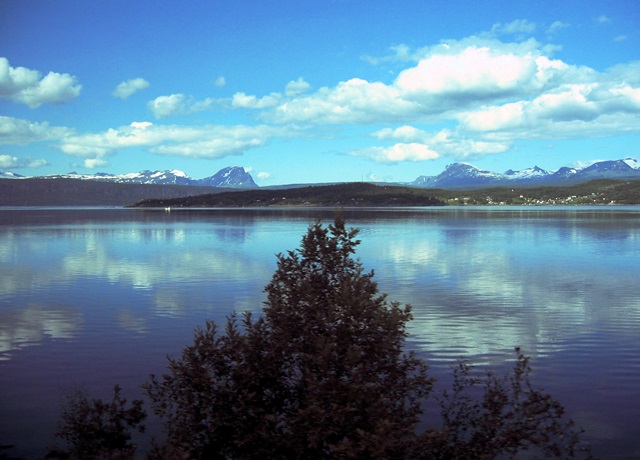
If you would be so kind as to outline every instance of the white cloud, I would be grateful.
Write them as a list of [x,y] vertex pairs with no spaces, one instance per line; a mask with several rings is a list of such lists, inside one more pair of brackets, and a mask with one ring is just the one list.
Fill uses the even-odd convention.
[[153,153],[168,155],[201,158],[220,158],[225,156],[241,154],[246,150],[264,145],[275,136],[281,137],[294,135],[291,129],[261,125],[254,126],[238,125],[211,125],[199,126],[155,125],[149,122],[134,122],[129,125],[99,133],[91,133],[66,137],[61,141],[60,148],[64,153],[84,158],[96,159],[112,154],[119,150],[130,148],[143,148]]
[[289,97],[296,96],[308,91],[311,89],[311,85],[307,82],[301,77],[297,78],[299,80],[291,81],[286,85],[285,90],[285,95]]
[[15,156],[0,154],[0,168],[5,169],[36,168],[44,166],[48,164],[46,160],[42,159],[33,160],[29,158],[20,158]]
[[[485,35],[447,42],[413,51],[407,47],[397,48],[402,59],[418,58],[417,63],[401,71],[392,83],[372,82],[359,78],[343,81],[332,87],[323,87],[312,93],[286,97],[279,105],[262,113],[262,119],[276,122],[313,125],[324,124],[366,124],[399,125],[375,131],[374,136],[382,142],[393,140],[397,146],[378,146],[349,153],[381,161],[413,161],[432,158],[434,153],[443,156],[463,157],[499,153],[509,150],[516,140],[569,138],[640,132],[640,109],[638,98],[640,83],[640,61],[617,65],[602,73],[585,66],[571,65],[551,56],[556,48],[543,45],[533,39],[507,43]],[[527,21],[496,26],[496,30],[516,32],[532,29],[533,25]],[[430,132],[417,129],[418,125],[435,123],[450,123],[453,129]],[[549,29],[558,30],[568,25],[557,22]],[[247,103],[259,101],[254,95]]]
[[72,134],[72,130],[68,128],[51,126],[46,122],[31,122],[27,120],[4,116],[0,116],[0,144],[5,144],[24,145],[35,142],[60,139]]
[[[430,151],[437,153],[438,156],[446,156],[458,158],[499,153],[509,150],[510,145],[502,140],[494,140],[480,136],[475,136],[471,139],[460,131],[454,131],[447,129],[443,129],[435,133],[431,133],[414,127],[405,125],[395,129],[387,128],[372,133],[372,136],[382,141],[386,140],[399,141],[404,145],[418,143],[427,146]],[[423,159],[430,160],[438,157],[431,157],[427,156]]]
[[84,167],[90,169],[91,169],[108,166],[109,162],[103,159],[99,158],[96,158],[92,159],[85,159],[84,162]]
[[454,119],[455,112],[520,97],[525,98],[539,93],[571,73],[578,75],[583,71],[546,55],[538,42],[532,39],[515,43],[506,43],[490,38],[471,37],[458,41],[452,41],[416,51],[404,50],[405,54],[420,57],[417,64],[400,72],[393,83],[371,82],[357,77],[339,83],[334,87],[322,87],[313,94],[290,98],[283,101],[274,110],[264,114],[262,118],[285,123],[295,122],[322,123],[384,123],[414,120]]
[[158,119],[181,115],[188,115],[207,110],[216,102],[211,98],[207,98],[201,101],[196,101],[190,96],[179,93],[166,96],[160,96],[148,103],[148,107],[154,115]]
[[258,172],[257,175],[257,179],[261,181],[264,181],[272,178],[272,174],[268,172]]
[[394,84],[411,98],[422,99],[427,98],[436,103],[446,98],[452,98],[454,103],[458,105],[490,99],[499,99],[540,89],[552,76],[554,71],[567,66],[559,61],[552,61],[545,57],[528,54],[520,55],[484,47],[469,47],[451,54],[434,54],[423,60],[416,66],[401,72]]
[[234,94],[231,101],[231,105],[233,108],[262,109],[273,107],[279,103],[281,99],[281,95],[278,93],[272,93],[261,98],[259,98],[253,95],[248,95],[242,91]]
[[[155,125],[149,122],[135,122],[127,126],[78,135],[67,129],[0,116],[0,143],[21,143],[59,139],[61,151],[92,161],[92,166],[120,149],[141,148],[156,154],[208,158],[239,154],[264,145],[275,137],[300,136],[301,130],[320,125],[370,125],[379,145],[346,153],[380,162],[425,161],[444,156],[460,158],[506,152],[519,140],[569,138],[640,132],[640,61],[621,64],[602,72],[584,66],[572,65],[552,56],[557,47],[543,45],[534,39],[507,42],[496,39],[496,34],[521,34],[535,26],[526,20],[494,25],[493,32],[416,49],[403,45],[393,46],[391,57],[372,59],[375,63],[388,59],[404,66],[395,79],[385,82],[353,78],[314,90],[302,77],[288,82],[282,90],[261,96],[238,91],[224,103],[230,108],[255,110],[265,125],[201,126]],[[210,98],[199,101],[188,95],[177,93],[156,98],[147,104],[157,119],[192,114],[223,102]],[[568,26],[558,21],[547,28],[548,33]]]
[[50,72],[42,78],[40,72],[22,67],[12,68],[6,58],[0,57],[0,96],[16,102],[25,104],[31,108],[36,108],[45,103],[61,103],[76,98],[80,93],[82,86],[77,83],[76,77],[70,75]]
[[612,21],[608,16],[604,15],[600,15],[600,16],[596,18],[596,22],[597,22],[600,24],[608,24],[612,23]]
[[404,125],[395,129],[387,128],[372,133],[372,136],[382,140],[398,140],[406,142],[416,142],[414,141],[424,142],[429,138],[429,134],[424,131],[411,126]]
[[388,147],[372,147],[349,152],[349,155],[356,156],[365,157],[381,163],[394,163],[406,161],[420,161],[431,160],[439,158],[439,154],[423,144],[417,143],[399,143]]
[[542,94],[535,98],[501,105],[488,106],[479,110],[468,112],[460,117],[461,125],[465,130],[483,133],[491,132],[495,135],[517,139],[543,138],[552,139],[586,136],[593,137],[634,132],[640,132],[640,85],[635,86],[614,81],[573,84],[565,84],[552,91]]
[[344,123],[370,123],[400,117],[404,118],[420,109],[418,105],[402,98],[399,90],[395,87],[376,82],[371,83],[362,79],[355,78],[344,82],[340,82],[335,88],[322,87],[315,94],[292,99],[276,107],[272,115],[275,121],[280,122]]
[[217,87],[222,87],[226,86],[226,80],[224,76],[219,76],[214,80],[213,85]]
[[147,88],[151,85],[148,82],[142,78],[136,78],[121,82],[112,93],[113,96],[118,98],[125,99],[137,92]]

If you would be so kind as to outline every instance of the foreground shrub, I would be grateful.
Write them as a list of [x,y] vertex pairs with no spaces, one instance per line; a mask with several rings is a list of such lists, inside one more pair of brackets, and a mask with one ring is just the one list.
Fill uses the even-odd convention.
[[144,421],[147,415],[144,409],[142,400],[134,400],[128,408],[127,401],[121,395],[121,388],[116,384],[113,390],[114,394],[112,400],[106,403],[99,399],[90,399],[85,392],[79,391],[68,397],[62,416],[62,423],[55,435],[66,442],[66,447],[54,449],[48,453],[47,458],[92,459],[125,459],[132,458],[136,448],[131,442],[132,430],[144,432],[145,428]]

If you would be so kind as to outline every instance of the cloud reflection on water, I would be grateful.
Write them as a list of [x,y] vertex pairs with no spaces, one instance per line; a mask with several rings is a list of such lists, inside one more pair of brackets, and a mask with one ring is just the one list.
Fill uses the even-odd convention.
[[82,324],[82,315],[72,307],[53,307],[37,304],[31,304],[23,308],[18,308],[0,311],[0,360],[10,359],[11,351],[42,342],[45,338],[58,339],[73,339]]
[[[243,239],[237,231],[207,232],[189,240],[184,229],[177,230],[160,228],[73,228],[46,232],[8,232],[12,237],[0,239],[0,264],[4,266],[0,284],[0,301],[6,304],[14,303],[16,307],[0,309],[0,353],[41,342],[44,337],[67,338],[78,333],[84,324],[82,319],[109,299],[115,322],[119,327],[140,334],[149,332],[149,315],[161,317],[184,317],[193,309],[221,303],[246,310],[257,308],[254,292],[248,293],[240,285],[249,273],[264,279],[270,275],[272,266],[241,252],[237,243]],[[48,303],[65,294],[72,308],[60,309]],[[132,291],[150,292],[139,304],[131,305]],[[30,299],[37,299],[41,306],[22,306]],[[94,290],[88,293],[87,286]]]
[[[637,225],[616,229],[614,223],[561,221],[521,222],[513,219],[508,222],[454,220],[408,229],[404,227],[387,228],[388,233],[397,237],[380,238],[373,232],[373,241],[367,241],[365,258],[373,259],[381,289],[390,293],[392,298],[413,305],[414,320],[409,325],[410,339],[420,347],[435,353],[434,358],[448,361],[463,356],[490,360],[511,358],[513,346],[521,346],[529,353],[540,356],[555,352],[571,345],[571,339],[593,332],[605,322],[610,322],[624,334],[629,334],[623,316],[632,310],[636,318],[640,312],[636,294],[629,287],[635,285],[634,259],[610,241],[632,244],[640,234]],[[612,309],[602,307],[613,302],[617,306]]]

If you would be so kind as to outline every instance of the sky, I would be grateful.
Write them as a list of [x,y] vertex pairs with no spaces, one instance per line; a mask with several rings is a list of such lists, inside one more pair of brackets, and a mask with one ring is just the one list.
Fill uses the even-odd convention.
[[422,175],[438,175],[450,163],[465,162],[496,172],[537,166],[552,171],[564,166],[581,167],[600,160],[640,158],[640,0],[433,1],[371,0],[153,1],[118,0],[70,1],[0,0],[0,170],[28,176],[75,172],[121,174],[146,170],[177,169],[198,180],[229,166],[243,166],[259,185],[356,181],[410,182]]

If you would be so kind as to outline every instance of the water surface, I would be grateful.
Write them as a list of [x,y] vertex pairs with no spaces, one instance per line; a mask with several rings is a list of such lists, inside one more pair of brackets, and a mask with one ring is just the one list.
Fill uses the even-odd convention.
[[[276,268],[276,253],[297,248],[309,224],[320,218],[329,224],[335,211],[327,209],[184,210],[114,209],[3,208],[0,213],[0,444],[16,444],[16,453],[37,457],[50,445],[64,395],[80,387],[105,399],[114,383],[122,385],[127,398],[141,397],[139,387],[151,372],[163,372],[166,354],[175,355],[191,341],[193,329],[209,318],[221,322],[230,311],[259,310],[265,297],[262,291]],[[347,224],[361,229],[357,255],[367,269],[374,269],[379,286],[391,299],[413,305],[414,319],[410,324],[409,345],[430,361],[431,372],[445,382],[451,362],[462,356],[479,365],[501,369],[513,359],[513,347],[519,346],[533,358],[534,382],[560,399],[576,422],[585,428],[598,453],[605,458],[632,458],[640,456],[636,430],[640,423],[640,305],[637,286],[640,272],[640,207],[564,208],[509,208],[426,208],[345,210]]]

